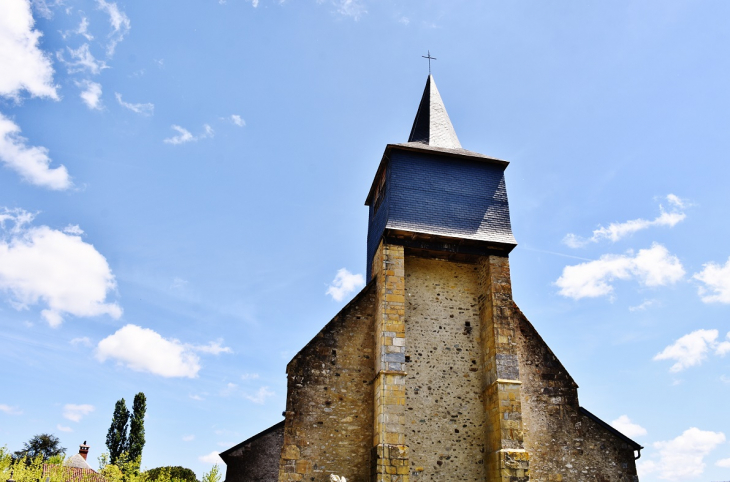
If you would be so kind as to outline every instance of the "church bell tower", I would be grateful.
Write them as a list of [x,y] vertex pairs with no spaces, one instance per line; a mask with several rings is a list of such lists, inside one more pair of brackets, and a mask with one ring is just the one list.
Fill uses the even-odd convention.
[[430,74],[407,143],[387,145],[365,204],[369,207],[369,225],[367,243],[367,259],[368,279],[372,278],[372,261],[380,240],[415,249],[438,252],[442,258],[457,259],[472,255],[506,255],[517,245],[511,230],[504,172],[509,162],[463,149],[455,132],[433,78]]
[[520,382],[508,256],[517,243],[512,235],[504,173],[509,162],[462,149],[432,76],[430,74],[407,143],[387,145],[366,201],[369,211],[367,250],[368,279],[377,282],[374,448],[371,457],[374,481],[403,482],[428,474],[428,480],[474,480],[522,482],[529,480],[529,457],[523,446]]

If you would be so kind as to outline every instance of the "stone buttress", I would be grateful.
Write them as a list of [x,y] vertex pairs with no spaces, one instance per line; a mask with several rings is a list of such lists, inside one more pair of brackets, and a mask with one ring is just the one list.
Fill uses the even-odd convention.
[[409,462],[405,431],[405,376],[405,281],[404,250],[402,246],[389,245],[381,243],[373,259],[373,271],[377,289],[377,306],[375,318],[375,350],[374,409],[373,446],[371,460],[372,473],[370,478],[374,482],[409,482]]

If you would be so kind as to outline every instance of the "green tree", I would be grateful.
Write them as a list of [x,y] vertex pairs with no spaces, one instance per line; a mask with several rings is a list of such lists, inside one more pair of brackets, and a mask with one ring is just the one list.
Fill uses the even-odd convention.
[[66,448],[60,446],[60,440],[54,434],[40,434],[32,437],[29,441],[24,443],[24,449],[14,452],[14,458],[19,459],[25,457],[28,461],[36,458],[40,456],[45,463],[51,456],[65,455]]
[[127,426],[129,418],[129,414],[124,397],[116,402],[111,425],[108,431],[106,439],[106,445],[109,451],[110,464],[115,465],[122,453],[126,452],[128,447],[127,432]]
[[220,482],[221,477],[222,477],[219,466],[218,464],[215,464],[209,472],[203,474],[202,479],[201,477],[201,482]]
[[134,396],[133,406],[133,410],[130,422],[130,426],[127,450],[130,460],[139,460],[141,464],[142,453],[145,443],[145,438],[144,419],[146,411],[146,398],[144,393],[140,392]]
[[149,481],[155,481],[164,482],[169,481],[192,482],[198,482],[195,472],[191,469],[180,466],[167,466],[163,467],[159,467],[151,469],[145,472],[147,475]]

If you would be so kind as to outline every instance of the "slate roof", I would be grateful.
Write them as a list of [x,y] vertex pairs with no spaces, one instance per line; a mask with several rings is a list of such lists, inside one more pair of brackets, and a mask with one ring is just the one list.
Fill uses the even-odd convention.
[[409,138],[409,142],[417,142],[433,146],[448,148],[462,148],[432,76],[429,74],[421,101],[412,128]]
[[225,462],[227,458],[237,450],[247,444],[252,442],[261,437],[279,429],[283,428],[285,421],[284,419],[276,424],[256,434],[234,446],[218,454]]
[[601,426],[606,430],[611,433],[618,438],[622,440],[631,447],[634,451],[639,451],[644,448],[643,446],[628,437],[601,419],[583,407],[579,407],[580,413],[594,420],[597,424]]
[[87,462],[80,454],[75,454],[69,458],[64,461],[63,464],[66,467],[85,469],[93,469]]
[[419,142],[408,142],[404,143],[387,144],[379,166],[366,199],[365,205],[370,205],[372,201],[377,181],[388,160],[391,156],[393,150],[400,150],[417,152],[421,152],[427,154],[440,154],[458,159],[466,159],[496,164],[506,168],[510,162],[505,160],[460,148],[448,148],[430,145]]

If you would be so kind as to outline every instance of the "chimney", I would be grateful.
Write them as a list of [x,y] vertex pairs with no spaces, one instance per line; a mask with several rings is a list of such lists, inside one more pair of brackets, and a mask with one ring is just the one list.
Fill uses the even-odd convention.
[[86,461],[88,453],[90,447],[88,446],[86,441],[84,441],[79,447],[79,453]]

